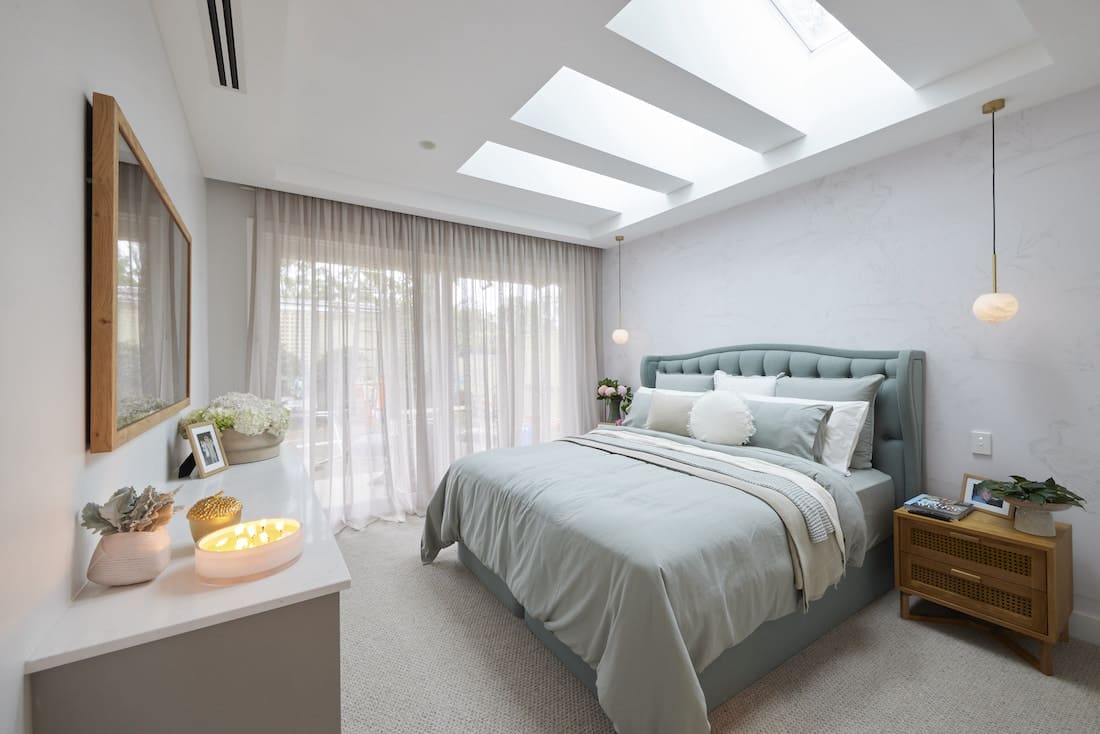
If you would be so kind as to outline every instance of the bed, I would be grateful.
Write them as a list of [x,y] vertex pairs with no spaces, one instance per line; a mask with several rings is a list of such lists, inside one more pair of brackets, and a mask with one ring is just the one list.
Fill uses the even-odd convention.
[[706,714],[893,586],[890,511],[923,487],[923,351],[854,351],[792,345],[742,345],[688,354],[644,357],[641,366],[641,385],[655,387],[658,375],[779,375],[825,379],[884,375],[875,397],[872,467],[844,475],[816,463],[762,448],[720,446],[640,429],[603,429],[541,446],[483,452],[454,463],[427,510],[421,560],[429,563],[442,548],[457,542],[459,557],[473,574],[596,694],[620,734],[709,731]]

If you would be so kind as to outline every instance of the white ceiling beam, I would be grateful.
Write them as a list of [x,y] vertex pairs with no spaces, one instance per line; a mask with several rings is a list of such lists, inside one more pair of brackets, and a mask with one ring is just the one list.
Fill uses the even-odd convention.
[[662,193],[668,193],[688,185],[689,181],[607,153],[527,126],[510,120],[507,125],[501,127],[490,139],[502,144],[598,173]]
[[803,132],[716,87],[696,76],[606,29],[601,29],[598,44],[586,36],[583,43],[571,48],[565,65],[746,147],[763,153],[802,137]]

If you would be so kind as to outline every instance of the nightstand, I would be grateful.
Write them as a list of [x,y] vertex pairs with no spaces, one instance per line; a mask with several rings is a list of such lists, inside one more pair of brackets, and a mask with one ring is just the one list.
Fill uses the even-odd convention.
[[[1068,640],[1068,623],[1073,601],[1072,552],[1072,527],[1058,522],[1055,537],[1034,536],[1014,530],[1011,521],[976,510],[961,521],[949,522],[914,514],[900,508],[894,511],[895,583],[900,593],[900,613],[904,619],[959,624],[973,624],[983,627],[1046,675],[1053,675],[1052,649],[1055,642]],[[910,611],[910,595],[915,595],[993,625],[989,627],[967,619],[916,615]],[[1026,650],[1009,633],[1035,638],[1039,643],[1038,658]]]

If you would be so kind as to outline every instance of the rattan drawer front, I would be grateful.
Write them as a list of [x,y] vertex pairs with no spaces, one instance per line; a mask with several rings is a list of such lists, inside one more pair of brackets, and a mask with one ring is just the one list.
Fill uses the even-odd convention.
[[926,522],[912,521],[905,518],[902,523],[901,543],[903,552],[936,560],[987,577],[993,577],[1040,590],[1046,590],[1046,556],[1042,550],[1003,544],[989,538],[953,528],[944,523],[944,527],[930,525]]
[[950,564],[945,564],[923,557],[902,553],[900,567],[902,588],[932,601],[941,601],[978,617],[1009,624],[1044,635],[1047,628],[1046,595],[1040,590],[1009,583],[994,577],[985,577]]

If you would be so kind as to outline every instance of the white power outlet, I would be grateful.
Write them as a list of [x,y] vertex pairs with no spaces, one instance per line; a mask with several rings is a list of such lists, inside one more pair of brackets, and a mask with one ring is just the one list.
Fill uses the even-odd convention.
[[992,436],[991,432],[979,431],[971,431],[970,436],[970,446],[972,454],[989,456],[992,455]]

